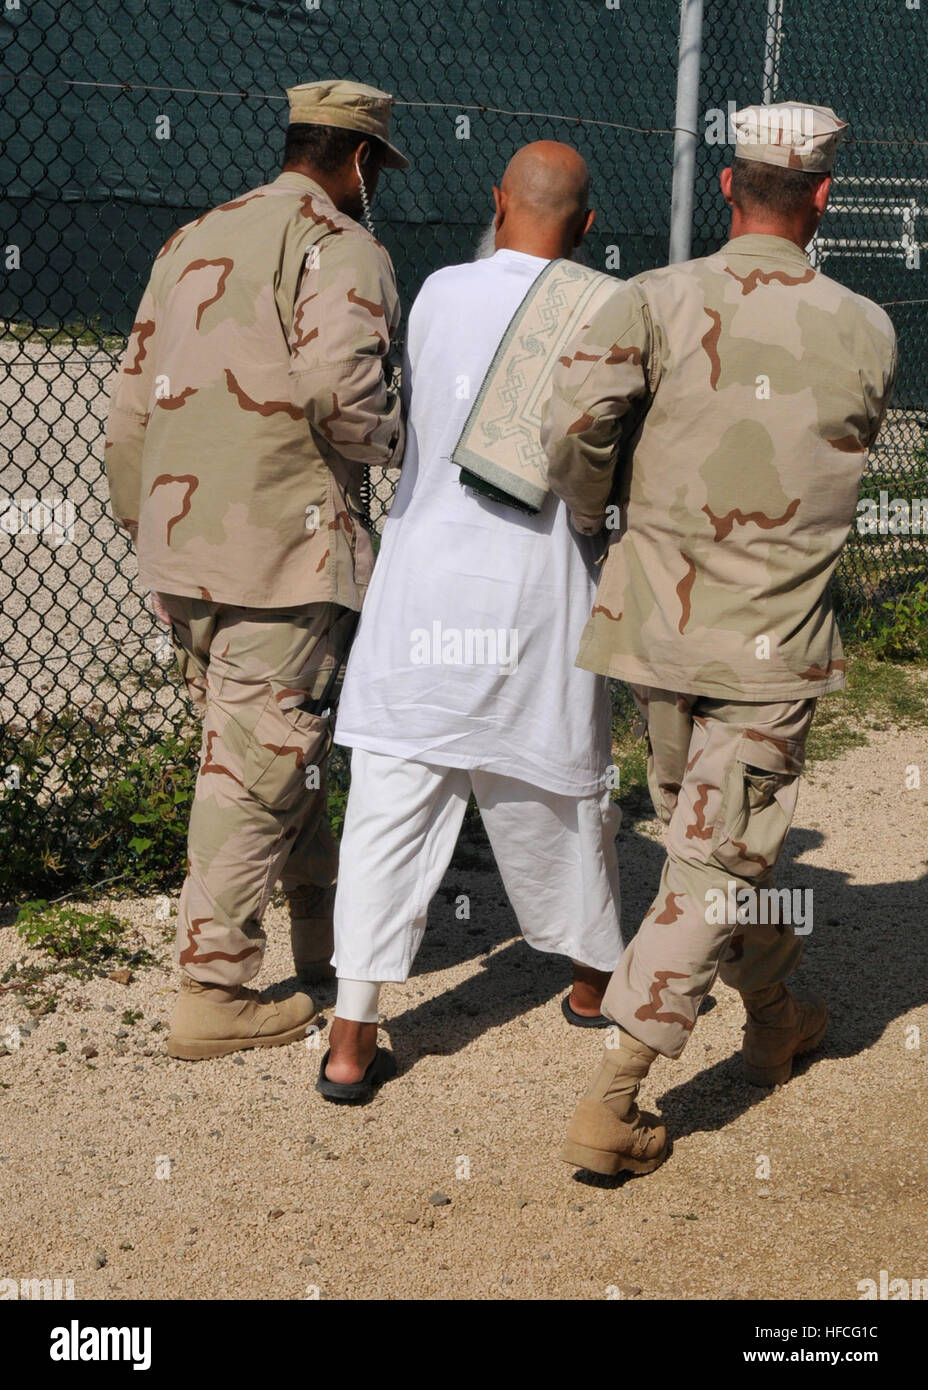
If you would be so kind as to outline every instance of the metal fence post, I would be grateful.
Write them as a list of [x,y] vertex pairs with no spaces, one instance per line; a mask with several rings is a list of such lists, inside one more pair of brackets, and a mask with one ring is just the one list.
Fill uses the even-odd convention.
[[783,32],[783,20],[784,0],[767,0],[767,27],[765,41],[765,51],[763,93],[763,101],[766,106],[776,102],[779,85],[779,73]]
[[698,108],[702,38],[703,0],[681,0],[680,35],[674,128],[675,132],[670,223],[669,259],[671,263],[689,259],[691,248],[696,152],[698,137]]

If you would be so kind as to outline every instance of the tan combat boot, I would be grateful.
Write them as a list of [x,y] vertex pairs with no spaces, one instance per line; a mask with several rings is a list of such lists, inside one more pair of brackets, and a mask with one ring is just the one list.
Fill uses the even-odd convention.
[[640,1111],[635,1103],[639,1085],[658,1054],[619,1028],[621,1045],[616,1048],[605,1047],[601,1064],[588,1091],[580,1101],[572,1119],[560,1157],[573,1165],[610,1176],[626,1170],[636,1173],[647,1173],[659,1166],[668,1153],[666,1129],[655,1116]]
[[307,889],[288,896],[291,924],[291,944],[296,974],[302,985],[311,984],[335,978],[335,968],[331,963],[334,946],[333,913],[335,887]]
[[201,983],[182,972],[180,990],[175,1007],[171,1030],[166,1043],[167,1055],[178,1059],[195,1060],[224,1055],[238,1050],[286,1044],[303,1038],[316,1012],[315,1004],[307,994],[300,992],[280,1001],[264,1002],[256,991],[240,986],[228,987]]
[[794,1057],[812,1050],[819,1044],[827,1028],[828,1012],[823,1000],[814,994],[803,1000],[794,998],[782,982],[759,990],[741,993],[748,1015],[742,1050],[743,1075],[750,1084],[767,1087],[785,1083],[791,1078]]

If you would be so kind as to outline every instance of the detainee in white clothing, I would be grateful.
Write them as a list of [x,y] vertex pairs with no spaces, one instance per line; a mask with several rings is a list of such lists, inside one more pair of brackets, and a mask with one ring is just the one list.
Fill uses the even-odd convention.
[[[618,932],[618,869],[614,841],[618,816],[607,789],[585,797],[549,792],[520,779],[480,769],[451,768],[357,749],[352,754],[349,803],[341,844],[342,872],[337,893],[335,962],[339,981],[402,981],[408,978],[425,929],[427,909],[450,863],[471,792],[475,798],[506,891],[525,938],[535,949],[561,954],[606,973],[622,953]],[[370,1006],[360,1022],[376,1021],[376,1008]]]
[[588,227],[586,165],[568,146],[541,141],[518,152],[497,192],[496,253],[487,259],[440,270],[427,279],[410,313],[403,373],[408,419],[404,464],[345,676],[334,739],[353,750],[335,910],[335,965],[339,983],[331,1051],[319,1080],[359,1081],[374,1056],[379,982],[406,980],[422,938],[429,903],[450,862],[471,791],[474,795],[511,904],[529,944],[575,961],[575,987],[569,1001],[588,1017],[598,1016],[602,989],[622,952],[615,836],[619,817],[608,790],[611,755],[609,704],[605,679],[572,664],[596,589],[594,540],[573,530],[563,505],[553,496],[532,516],[466,489],[450,457],[501,339],[528,289],[553,256],[569,255]]

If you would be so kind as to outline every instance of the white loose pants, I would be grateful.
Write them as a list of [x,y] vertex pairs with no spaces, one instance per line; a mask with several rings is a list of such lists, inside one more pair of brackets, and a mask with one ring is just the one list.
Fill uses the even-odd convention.
[[357,749],[352,751],[350,791],[340,849],[340,864],[334,914],[335,950],[333,961],[340,980],[406,981],[423,936],[428,908],[451,860],[472,790],[508,896],[526,940],[538,950],[561,954],[600,971],[613,971],[621,955],[618,866],[614,841],[621,815],[606,791],[583,797],[557,794],[518,780],[482,770],[443,767]]

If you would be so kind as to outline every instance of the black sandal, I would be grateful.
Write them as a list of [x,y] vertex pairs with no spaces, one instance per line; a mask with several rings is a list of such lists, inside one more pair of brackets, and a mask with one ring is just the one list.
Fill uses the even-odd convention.
[[612,1026],[612,1020],[601,1014],[593,1016],[582,1015],[576,1012],[570,1004],[570,996],[569,994],[562,999],[562,1011],[568,1023],[574,1026],[588,1028],[596,1028],[600,1029]]
[[325,1071],[330,1055],[330,1049],[325,1052],[321,1065],[315,1088],[323,1097],[333,1102],[350,1103],[357,1103],[369,1100],[379,1086],[396,1075],[397,1067],[393,1054],[384,1048],[378,1047],[374,1057],[361,1080],[351,1083],[342,1083],[333,1081],[326,1076]]

